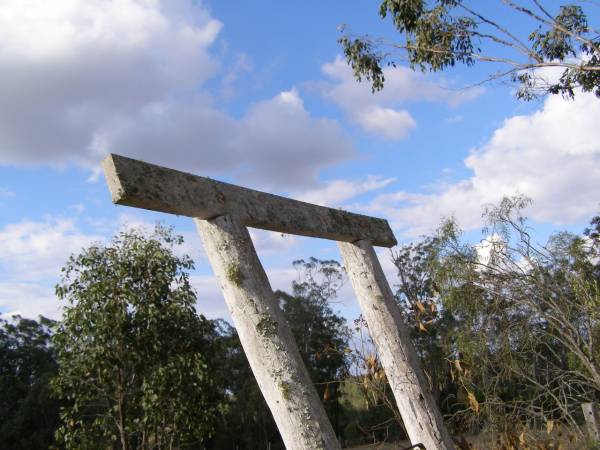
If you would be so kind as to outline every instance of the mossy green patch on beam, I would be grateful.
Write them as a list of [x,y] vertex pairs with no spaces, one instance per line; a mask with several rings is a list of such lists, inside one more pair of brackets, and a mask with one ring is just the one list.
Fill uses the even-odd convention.
[[105,175],[114,203],[202,219],[210,219],[227,214],[233,217],[243,225],[277,232],[323,238],[345,242],[354,242],[358,240],[369,240],[374,246],[391,247],[396,244],[396,240],[386,220],[325,207],[254,190],[166,168],[110,153],[102,162]]

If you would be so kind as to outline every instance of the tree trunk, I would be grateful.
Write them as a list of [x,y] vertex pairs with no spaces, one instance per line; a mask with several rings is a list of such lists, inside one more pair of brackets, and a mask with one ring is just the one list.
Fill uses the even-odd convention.
[[455,448],[422,372],[419,359],[410,340],[409,332],[401,317],[399,309],[370,241],[361,240],[353,243],[338,242],[345,266],[375,345],[380,354],[382,364],[392,389],[406,429],[412,444],[423,444],[427,450],[449,450]]
[[123,396],[121,392],[119,392],[118,399],[118,425],[119,435],[122,447],[122,450],[128,450],[129,446],[127,437],[125,429],[125,410],[124,412],[125,407],[124,403],[125,403]]
[[247,229],[227,214],[210,220],[195,219],[198,230],[203,239],[208,258],[219,282],[244,350],[262,393],[271,411],[287,449],[318,450],[340,449],[340,447],[323,407],[302,361],[291,331],[283,316],[255,250]]

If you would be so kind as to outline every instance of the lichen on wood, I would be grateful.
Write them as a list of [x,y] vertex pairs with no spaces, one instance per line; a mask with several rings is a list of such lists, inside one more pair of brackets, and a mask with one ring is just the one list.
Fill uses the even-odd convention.
[[228,280],[236,286],[240,287],[245,278],[245,277],[239,265],[235,263],[230,263],[227,268],[226,276]]
[[390,247],[397,243],[387,220],[348,212],[312,204],[205,178],[114,154],[109,154],[102,163],[107,183],[110,189],[114,203],[208,220],[223,215],[230,215],[244,225],[278,232],[351,242],[361,239],[370,239],[375,245]]
[[307,372],[288,324],[287,324],[256,253],[247,229],[233,218],[226,215],[208,221],[197,219],[196,224],[204,242],[207,256],[220,283],[241,343],[265,400],[271,411],[287,449],[292,450],[339,450],[340,446],[320,400]]

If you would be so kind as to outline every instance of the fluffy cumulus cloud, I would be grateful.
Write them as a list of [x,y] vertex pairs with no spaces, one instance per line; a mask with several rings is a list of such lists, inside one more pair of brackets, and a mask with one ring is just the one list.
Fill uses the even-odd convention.
[[600,116],[600,101],[592,95],[579,93],[574,101],[566,100],[558,96],[548,97],[541,108],[532,114],[516,116],[507,119],[493,134],[487,143],[475,150],[464,161],[466,167],[472,171],[471,177],[446,185],[438,192],[427,194],[400,192],[384,194],[378,197],[365,209],[379,212],[392,219],[396,227],[403,230],[405,234],[413,236],[431,231],[443,216],[454,215],[465,228],[475,228],[481,224],[481,214],[483,205],[497,202],[504,196],[523,194],[533,199],[534,203],[528,212],[533,219],[559,224],[585,220],[598,211],[600,204],[598,197],[600,190],[600,128],[597,123]]
[[38,281],[47,278],[55,279],[59,273],[61,265],[65,262],[72,253],[76,253],[93,242],[99,242],[105,239],[99,235],[89,235],[80,231],[72,220],[50,218],[43,222],[27,221],[7,225],[0,229],[0,271],[8,278],[18,281]]
[[321,84],[322,96],[338,105],[347,115],[350,121],[369,133],[391,139],[401,139],[417,126],[416,121],[403,106],[410,101],[420,101],[441,102],[454,106],[479,96],[482,92],[482,88],[474,88],[457,91],[448,88],[439,83],[434,83],[422,74],[401,66],[394,68],[384,69],[386,82],[385,89],[373,94],[369,83],[357,83],[350,68],[341,57],[337,57],[333,62],[325,64],[322,68],[323,72],[331,81]]
[[87,234],[80,231],[73,220],[49,218],[40,222],[28,221],[5,225],[0,231],[0,315],[20,314],[29,317],[35,317],[39,314],[55,318],[59,315],[59,306],[52,287],[58,279],[61,267],[67,260],[70,255],[93,243],[105,240],[101,235]]
[[[336,122],[310,116],[296,91],[284,92],[253,106],[239,120],[216,107],[204,83],[221,74],[225,84],[232,84],[231,71],[224,74],[212,50],[222,25],[198,2],[190,0],[92,0],[88,1],[58,0],[51,2],[26,0],[5,3],[0,12],[0,70],[3,75],[0,85],[0,164],[78,164],[94,167],[107,152],[112,151],[187,170],[239,175],[255,185],[274,186],[283,181],[292,186],[308,186],[316,181],[318,171],[323,167],[351,156],[354,150]],[[291,176],[284,179],[282,173],[292,167]],[[249,70],[249,63],[245,62],[242,70]]]
[[153,0],[78,1],[62,0],[43,2],[25,0],[5,3],[0,14],[2,37],[0,41],[0,68],[4,74],[0,88],[3,107],[0,113],[0,149],[3,162],[62,162],[67,159],[88,162],[95,156],[90,152],[94,140],[100,139],[103,131],[118,122],[163,99],[174,88],[190,88],[216,72],[217,64],[207,52],[222,26],[201,9],[179,0],[163,3]]
[[[146,232],[151,232],[154,226],[129,215],[122,215],[109,226],[92,227],[97,231],[85,233],[76,219],[70,219],[49,217],[41,221],[24,221],[5,225],[0,230],[0,316],[9,316],[15,314],[35,318],[38,314],[57,319],[60,315],[60,304],[54,293],[54,285],[58,282],[61,268],[72,254],[77,254],[94,243],[103,243],[109,240],[108,236],[118,230],[136,229]],[[177,249],[181,253],[193,254],[196,259],[199,254],[203,255],[197,233],[184,233],[187,245]]]
[[96,153],[103,155],[114,149],[119,153],[188,171],[200,171],[204,174],[229,174],[246,183],[263,188],[279,189],[284,186],[289,189],[309,187],[316,184],[319,170],[349,157],[354,153],[350,142],[337,122],[324,118],[314,118],[307,112],[297,90],[283,91],[272,98],[255,104],[239,119],[235,119],[208,106],[204,99],[171,100],[159,105],[155,105],[140,115],[129,118],[107,132],[95,143]]
[[36,318],[40,315],[54,319],[60,318],[60,308],[56,297],[52,288],[35,283],[30,283],[0,282],[0,318],[9,318],[14,315],[19,315],[30,318]]
[[377,176],[369,176],[365,178],[357,180],[331,180],[324,183],[322,187],[304,192],[296,197],[300,200],[320,205],[332,207],[341,207],[343,203],[359,195],[375,191],[383,188],[397,180],[394,178],[384,178]]

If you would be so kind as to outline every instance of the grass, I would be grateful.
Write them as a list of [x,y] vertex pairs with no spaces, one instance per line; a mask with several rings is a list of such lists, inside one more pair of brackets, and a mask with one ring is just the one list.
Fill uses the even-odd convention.
[[[600,450],[600,443],[582,439],[573,439],[575,434],[558,430],[549,435],[544,431],[528,431],[523,435],[523,441],[519,441],[519,436],[513,436],[509,439],[506,435],[495,433],[484,433],[477,435],[464,437],[465,446],[456,445],[456,450],[559,450]],[[352,450],[399,450],[404,449],[410,446],[409,441],[400,441],[396,442],[382,442],[348,448]]]

